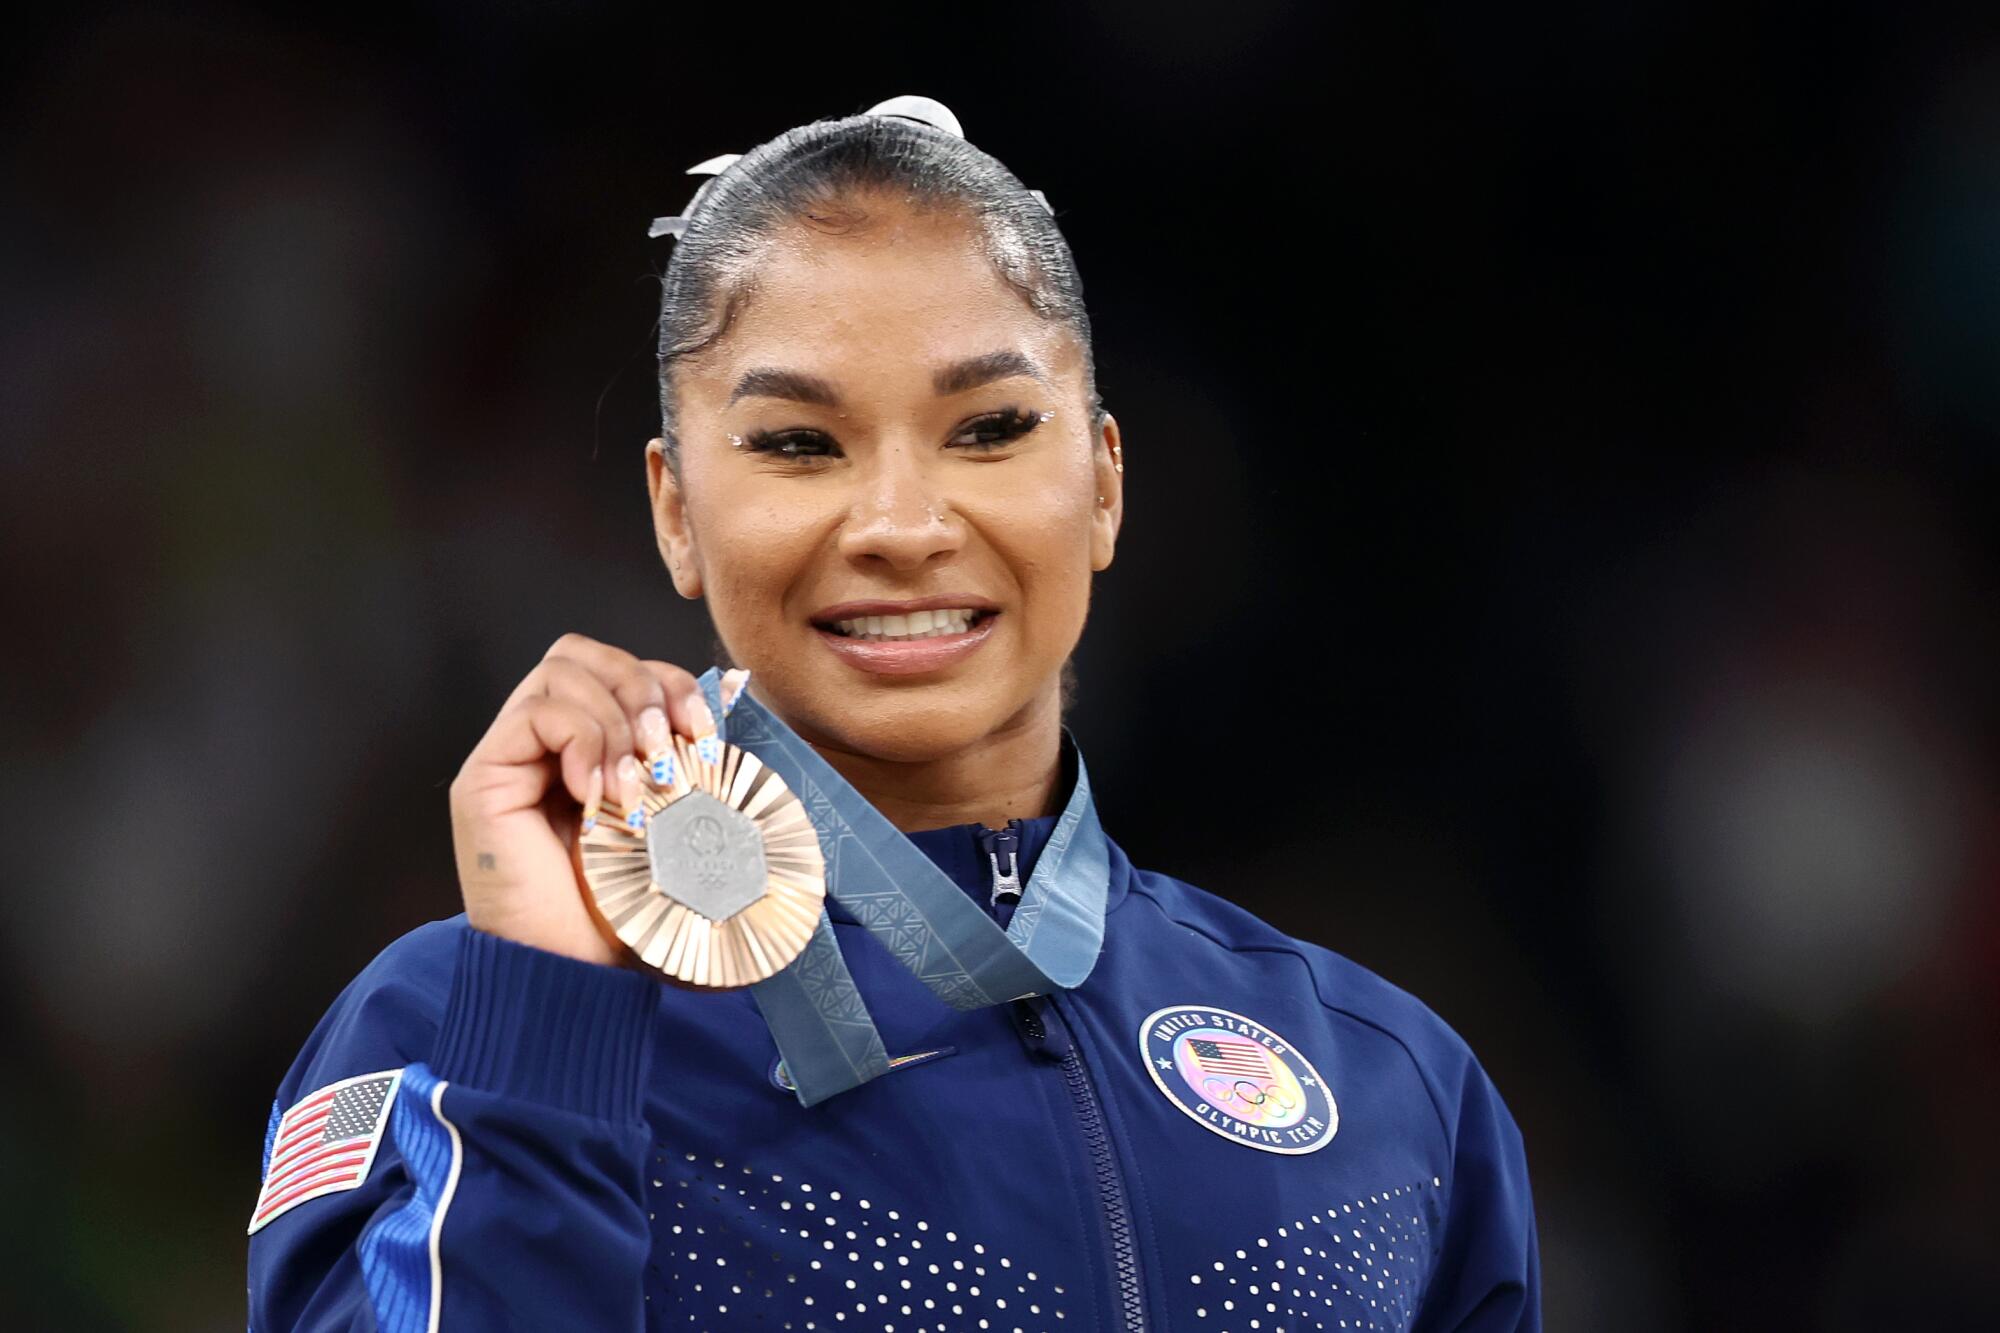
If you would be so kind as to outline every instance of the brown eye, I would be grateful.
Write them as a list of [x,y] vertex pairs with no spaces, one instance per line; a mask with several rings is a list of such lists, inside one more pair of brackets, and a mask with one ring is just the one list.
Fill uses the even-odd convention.
[[1010,406],[999,411],[981,416],[966,424],[950,441],[951,446],[979,451],[996,448],[1024,436],[1052,416],[1052,412],[1031,412],[1015,406]]
[[744,437],[744,449],[749,452],[770,454],[783,459],[799,459],[829,457],[835,456],[838,451],[832,440],[820,432],[796,430],[774,432],[758,430],[747,433]]

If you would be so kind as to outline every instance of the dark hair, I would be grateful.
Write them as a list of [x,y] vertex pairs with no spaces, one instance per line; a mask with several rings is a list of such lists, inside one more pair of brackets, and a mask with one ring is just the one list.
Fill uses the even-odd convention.
[[669,461],[678,466],[677,416],[671,379],[675,361],[709,347],[727,331],[755,284],[755,266],[769,232],[795,220],[831,234],[859,229],[870,220],[863,198],[870,193],[887,195],[922,209],[958,209],[976,226],[989,261],[1039,316],[1068,324],[1082,347],[1087,412],[1094,433],[1105,415],[1096,385],[1090,326],[1072,253],[1046,205],[997,159],[947,130],[896,115],[867,114],[815,121],[789,130],[744,154],[711,180],[701,193],[663,274],[658,353],[663,437]]

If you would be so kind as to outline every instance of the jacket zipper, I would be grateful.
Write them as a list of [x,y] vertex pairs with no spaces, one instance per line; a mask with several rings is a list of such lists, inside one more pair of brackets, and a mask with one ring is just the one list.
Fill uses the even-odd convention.
[[1019,876],[1020,820],[1010,820],[1005,828],[997,830],[981,826],[975,830],[975,835],[991,866],[992,882],[989,907],[997,907],[1004,899],[1017,902],[1023,892]]
[[1054,1057],[1059,1043],[1061,1068],[1084,1131],[1110,1241],[1124,1328],[1130,1333],[1144,1333],[1146,1327],[1136,1239],[1112,1146],[1097,1099],[1074,1038],[1058,1015],[1063,1031],[1054,1043],[1037,1005],[1054,1006],[1048,996],[1019,998],[1013,1002],[1017,1023],[1037,1047]]
[[[1017,1021],[1036,1048],[1058,1059],[1083,1130],[1110,1240],[1124,1328],[1131,1333],[1143,1333],[1146,1329],[1136,1239],[1113,1149],[1098,1100],[1067,1022],[1057,1013],[1060,1035],[1054,1043],[1040,1011],[1043,1006],[1054,1007],[1052,998],[1032,995],[1012,1001]],[[992,882],[989,904],[1004,925],[1023,893],[1019,874],[1020,822],[1012,819],[1004,829],[976,828],[976,837],[991,866]]]

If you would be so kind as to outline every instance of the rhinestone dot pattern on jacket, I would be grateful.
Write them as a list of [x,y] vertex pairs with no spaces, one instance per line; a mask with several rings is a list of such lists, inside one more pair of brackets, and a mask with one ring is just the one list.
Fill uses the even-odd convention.
[[825,1184],[661,1146],[649,1167],[649,1213],[655,1233],[647,1296],[649,1328],[855,1329],[859,1330],[1015,1333],[1074,1326],[1065,1289],[978,1239],[907,1210]]
[[1419,1195],[1442,1184],[1434,1177],[1428,1186],[1416,1184],[1333,1204],[1228,1251],[1186,1279],[1197,1295],[1197,1328],[1218,1333],[1248,1329],[1263,1333],[1350,1330],[1402,1333],[1415,1315],[1432,1253],[1430,1230]]

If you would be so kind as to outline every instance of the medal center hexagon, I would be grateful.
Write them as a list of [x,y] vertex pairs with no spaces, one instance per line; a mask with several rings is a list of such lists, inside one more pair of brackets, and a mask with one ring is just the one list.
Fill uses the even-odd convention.
[[660,810],[648,823],[647,844],[653,883],[667,894],[712,921],[723,921],[764,896],[768,878],[763,842],[755,823],[747,816],[705,792],[695,790]]

